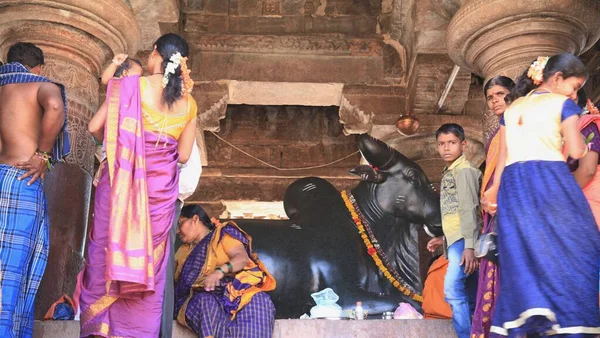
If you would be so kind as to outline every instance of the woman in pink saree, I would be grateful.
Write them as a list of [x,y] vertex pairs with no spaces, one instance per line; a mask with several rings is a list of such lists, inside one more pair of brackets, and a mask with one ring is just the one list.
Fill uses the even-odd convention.
[[175,214],[175,204],[178,194],[178,162],[185,163],[190,155],[195,137],[196,116],[197,110],[195,101],[190,95],[192,83],[186,64],[189,44],[176,34],[166,34],[158,39],[148,59],[149,77],[127,77],[109,82],[106,101],[89,124],[89,131],[98,139],[104,139],[108,164],[101,174],[95,195],[94,220],[88,243],[86,264],[78,279],[79,300],[81,312],[81,337],[158,337],[161,323],[161,314],[165,283],[165,271],[170,250],[168,236]]

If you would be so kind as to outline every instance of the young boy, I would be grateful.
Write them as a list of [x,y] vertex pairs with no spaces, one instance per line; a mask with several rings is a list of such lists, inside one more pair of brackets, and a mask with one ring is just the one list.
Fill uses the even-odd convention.
[[[444,281],[444,292],[446,301],[451,305],[453,324],[459,338],[468,338],[470,334],[472,310],[474,306],[471,301],[476,291],[477,278],[475,272],[479,263],[474,254],[474,248],[480,229],[479,195],[481,178],[481,172],[468,161],[463,154],[466,144],[464,129],[459,124],[444,124],[437,130],[436,135],[438,150],[447,165],[442,178],[440,195],[442,219],[442,224],[444,235],[444,246],[449,262]],[[443,242],[440,238],[434,238],[428,244],[428,249],[432,251]]]
[[116,54],[112,61],[103,72],[101,78],[101,82],[105,87],[111,78],[122,78],[128,76],[135,76],[133,75],[141,76],[143,72],[142,65],[140,61],[136,59],[130,58],[125,54]]

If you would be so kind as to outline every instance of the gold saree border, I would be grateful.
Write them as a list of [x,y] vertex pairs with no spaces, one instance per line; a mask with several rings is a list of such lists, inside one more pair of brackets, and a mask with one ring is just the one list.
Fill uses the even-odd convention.
[[108,104],[106,136],[106,142],[105,142],[109,173],[110,183],[112,184],[114,177],[114,165],[116,157],[116,145],[118,133],[119,112],[120,104],[120,95],[121,81],[116,79],[112,80],[110,93],[108,93]]

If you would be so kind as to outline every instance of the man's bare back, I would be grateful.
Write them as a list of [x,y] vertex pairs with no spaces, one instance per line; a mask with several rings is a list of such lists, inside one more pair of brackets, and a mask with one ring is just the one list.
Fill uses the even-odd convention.
[[[57,134],[64,121],[64,110],[60,89],[56,84],[43,82],[11,84],[0,86],[0,163],[30,169],[19,165],[30,161],[37,151],[51,152]],[[47,134],[54,134],[53,136]]]

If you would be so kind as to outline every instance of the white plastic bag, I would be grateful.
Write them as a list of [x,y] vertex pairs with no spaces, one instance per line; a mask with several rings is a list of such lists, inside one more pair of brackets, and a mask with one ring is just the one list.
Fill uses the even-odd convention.
[[423,316],[413,307],[409,304],[407,303],[399,303],[399,307],[395,310],[393,318],[396,319],[423,319]]
[[317,305],[310,309],[311,318],[340,318],[345,316],[344,311],[343,313],[341,306],[335,303],[339,300],[339,296],[330,288],[327,288],[323,290],[316,293],[311,294],[311,296],[314,300]]

